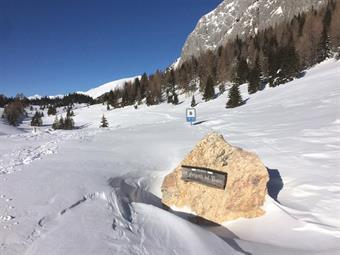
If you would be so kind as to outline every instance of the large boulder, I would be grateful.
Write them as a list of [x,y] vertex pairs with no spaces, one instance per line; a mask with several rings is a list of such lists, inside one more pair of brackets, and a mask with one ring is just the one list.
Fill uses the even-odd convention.
[[[190,208],[192,212],[198,216],[210,221],[218,223],[243,217],[249,218],[261,216],[265,213],[261,208],[264,202],[267,191],[267,183],[269,179],[267,169],[256,154],[240,149],[229,144],[224,140],[223,136],[216,133],[211,133],[198,143],[174,171],[165,177],[162,186],[162,203],[170,207],[183,208]],[[224,176],[227,181],[223,180]]]

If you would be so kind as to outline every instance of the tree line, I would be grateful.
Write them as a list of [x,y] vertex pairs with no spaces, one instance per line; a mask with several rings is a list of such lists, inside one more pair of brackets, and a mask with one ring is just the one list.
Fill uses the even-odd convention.
[[[330,0],[325,7],[318,9],[312,9],[305,13],[298,14],[291,20],[258,32],[256,35],[243,38],[237,37],[214,51],[203,52],[199,57],[193,57],[181,64],[179,68],[170,68],[164,71],[157,70],[154,74],[148,75],[144,73],[140,79],[136,78],[134,82],[127,82],[122,88],[118,88],[100,97],[99,101],[107,103],[114,108],[132,105],[139,105],[143,101],[148,105],[154,105],[163,102],[178,104],[178,93],[190,93],[199,89],[206,101],[215,98],[215,87],[220,84],[219,91],[224,92],[224,83],[229,82],[236,86],[248,82],[248,92],[252,94],[264,88],[265,84],[274,87],[301,76],[302,71],[330,57],[335,53],[340,54],[340,30],[338,26],[340,22],[340,3]],[[238,102],[236,87],[230,93],[229,97],[235,97],[233,101]],[[230,102],[229,107],[236,104]],[[237,102],[236,106],[242,104]]]

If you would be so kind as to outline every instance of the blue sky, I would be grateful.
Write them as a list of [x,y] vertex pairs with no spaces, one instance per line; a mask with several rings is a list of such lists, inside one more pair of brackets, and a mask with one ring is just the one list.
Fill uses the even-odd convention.
[[75,91],[86,90],[106,82],[121,78],[140,74],[145,71],[151,73],[157,69],[164,69],[178,57],[187,36],[192,31],[200,17],[215,8],[222,0],[127,0],[0,0],[0,94],[11,95],[21,92],[28,96],[36,94],[47,95],[62,94]]

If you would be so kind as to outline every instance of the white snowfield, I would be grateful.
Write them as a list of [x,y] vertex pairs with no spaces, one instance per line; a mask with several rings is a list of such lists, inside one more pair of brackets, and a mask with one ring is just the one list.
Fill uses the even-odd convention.
[[[197,95],[198,125],[191,126],[185,122],[185,109],[190,106],[191,96],[180,98],[184,102],[177,106],[165,104],[151,107],[141,106],[137,111],[132,107],[108,111],[104,105],[78,107],[75,111],[75,122],[79,129],[71,131],[50,131],[49,127],[54,117],[44,117],[44,126],[34,134],[26,121],[18,130],[0,122],[0,255],[48,255],[165,254],[201,255],[212,254],[298,254],[309,255],[340,254],[340,115],[339,111],[340,87],[340,62],[329,60],[307,71],[306,76],[276,88],[269,88],[254,95],[243,94],[245,99],[249,98],[244,106],[234,109],[225,109],[227,92],[211,102],[203,103]],[[162,208],[160,187],[163,177],[172,170],[202,137],[212,131],[219,131],[230,143],[258,153],[268,168],[271,176],[269,193],[264,206],[266,215],[253,219],[241,219],[226,223],[222,226],[214,225],[199,226],[191,222],[188,208],[183,208],[186,213],[168,211]],[[111,126],[107,129],[97,128],[104,113]]]
[[116,89],[118,88],[122,88],[126,82],[133,82],[136,78],[140,78],[142,76],[137,76],[133,77],[121,79],[106,83],[95,88],[89,90],[85,92],[76,92],[79,93],[84,94],[91,97],[95,99],[96,98],[106,93]]

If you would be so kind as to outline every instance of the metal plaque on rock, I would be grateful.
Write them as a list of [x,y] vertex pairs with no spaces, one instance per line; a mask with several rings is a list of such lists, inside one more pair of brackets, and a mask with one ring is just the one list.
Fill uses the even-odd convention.
[[201,167],[197,167],[182,165],[182,180],[189,182],[195,182],[206,185],[212,187],[221,189],[225,189],[227,180],[227,173],[222,172],[206,168]]

